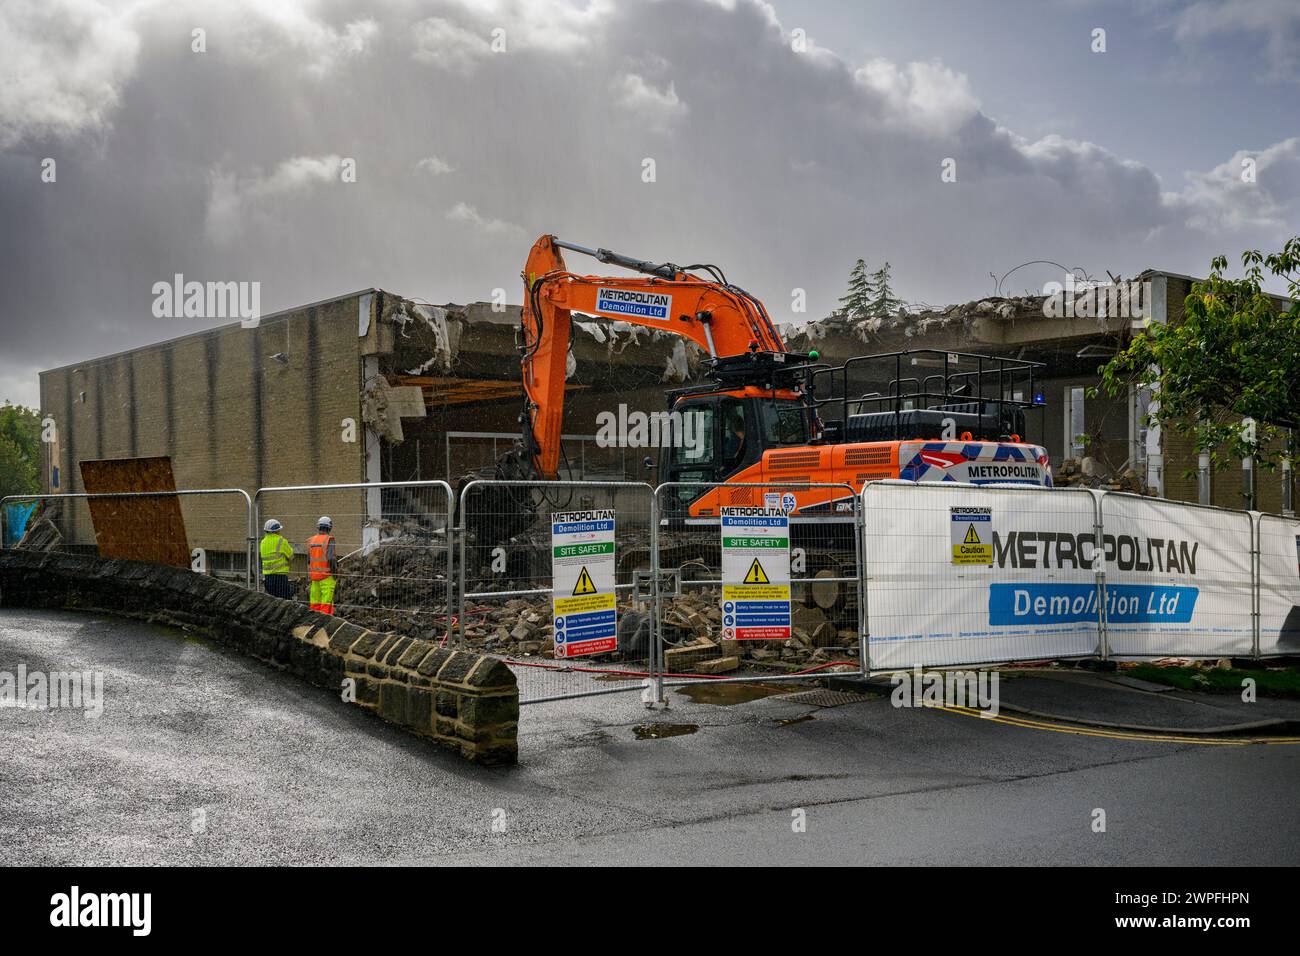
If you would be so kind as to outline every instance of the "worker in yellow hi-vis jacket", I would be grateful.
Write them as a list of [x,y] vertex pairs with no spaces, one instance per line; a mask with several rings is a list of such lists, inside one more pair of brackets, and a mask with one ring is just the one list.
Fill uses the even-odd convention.
[[259,550],[264,588],[266,593],[279,598],[288,599],[293,598],[293,590],[289,579],[290,563],[294,554],[293,548],[280,533],[283,527],[277,519],[269,519],[264,526],[265,535],[259,545]]

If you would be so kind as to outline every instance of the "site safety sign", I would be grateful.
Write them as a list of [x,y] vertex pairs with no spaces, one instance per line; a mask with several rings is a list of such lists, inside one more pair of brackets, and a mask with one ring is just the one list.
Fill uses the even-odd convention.
[[724,640],[788,640],[791,635],[789,534],[789,515],[779,506],[770,504],[763,507],[724,506],[720,509],[722,544],[722,636]]
[[978,565],[991,566],[993,562],[992,507],[955,507],[950,507],[950,538],[953,565]]
[[552,515],[552,568],[554,653],[556,659],[616,651],[615,535],[615,512],[612,508],[584,511],[556,513]]

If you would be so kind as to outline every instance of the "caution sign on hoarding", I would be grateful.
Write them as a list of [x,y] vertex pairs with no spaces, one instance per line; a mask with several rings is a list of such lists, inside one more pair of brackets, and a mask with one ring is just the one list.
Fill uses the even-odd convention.
[[769,504],[764,507],[725,506],[720,509],[722,542],[722,587],[723,639],[748,640],[788,640],[791,635],[789,534],[789,517],[779,505]]
[[950,507],[950,536],[952,552],[952,565],[980,565],[991,566],[993,562],[992,507],[955,507]]
[[559,659],[612,651],[617,649],[615,573],[615,511],[610,509],[556,513],[552,515],[552,567],[554,654]]

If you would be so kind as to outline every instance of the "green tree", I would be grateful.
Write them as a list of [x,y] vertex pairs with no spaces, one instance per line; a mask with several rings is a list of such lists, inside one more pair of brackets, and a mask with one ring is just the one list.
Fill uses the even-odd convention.
[[15,494],[34,494],[40,492],[40,470],[42,460],[40,434],[40,416],[38,411],[6,402],[0,409],[0,497]]
[[875,293],[867,274],[865,262],[859,257],[850,273],[847,292],[839,301],[840,305],[839,314],[853,320],[859,320],[871,314],[868,310]]
[[[1207,281],[1194,283],[1185,301],[1184,320],[1176,324],[1153,324],[1101,369],[1102,387],[1114,397],[1131,384],[1151,388],[1158,407],[1149,417],[1150,422],[1192,438],[1197,451],[1208,453],[1216,469],[1251,455],[1270,469],[1286,454],[1279,440],[1287,429],[1300,428],[1300,236],[1287,240],[1281,252],[1266,255],[1254,249],[1241,255],[1246,274],[1240,279],[1225,278],[1226,257],[1215,257]],[[1282,310],[1262,289],[1265,271],[1285,281],[1290,302]],[[1246,418],[1255,421],[1253,434],[1242,426]]]
[[895,314],[903,304],[901,300],[895,296],[890,284],[890,262],[885,262],[883,266],[870,276],[869,283],[873,294],[867,307],[867,315],[874,317],[881,317]]

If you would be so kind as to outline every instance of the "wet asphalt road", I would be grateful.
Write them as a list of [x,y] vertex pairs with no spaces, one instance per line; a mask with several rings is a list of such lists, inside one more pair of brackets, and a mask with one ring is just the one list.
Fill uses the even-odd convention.
[[[519,768],[487,770],[472,767],[282,673],[166,629],[81,614],[0,609],[0,671],[98,669],[105,673],[105,711],[96,721],[74,712],[0,708],[0,847],[8,863],[81,864],[685,863],[1208,864],[1300,864],[1300,745],[1219,746],[1110,739],[1022,728],[931,710],[895,710],[883,699],[822,710],[770,698],[729,707],[693,703],[676,694],[670,712],[648,715],[634,694],[524,708]],[[696,723],[698,733],[638,741],[631,728],[648,719]],[[792,810],[804,812],[807,832],[792,832]],[[1106,812],[1106,833],[1091,829],[1097,807]]]

